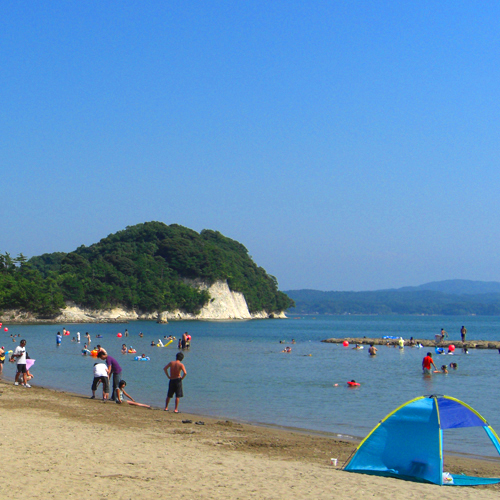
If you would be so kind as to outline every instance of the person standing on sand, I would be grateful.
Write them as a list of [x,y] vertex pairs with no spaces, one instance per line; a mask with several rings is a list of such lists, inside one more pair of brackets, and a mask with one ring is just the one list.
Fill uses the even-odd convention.
[[426,356],[426,357],[423,358],[422,365],[424,375],[431,375],[432,371],[431,370],[431,365],[434,366],[434,369],[437,370],[437,368],[432,358],[432,353],[428,352]]
[[462,326],[460,333],[461,331],[461,341],[464,342],[466,341],[466,337],[467,331],[465,327],[466,326]]
[[121,380],[121,376],[122,370],[116,359],[110,356],[103,350],[98,353],[97,357],[105,361],[108,368],[107,370],[108,376],[111,380],[111,375],[113,375],[112,381],[112,385],[113,389],[111,400],[115,401],[116,394],[116,390],[118,387]]
[[102,398],[105,402],[109,397],[109,380],[106,365],[102,363],[95,363],[93,369],[94,377],[93,382],[91,388],[92,394],[91,399],[95,399],[95,393],[100,381],[103,386],[103,396]]
[[181,351],[176,356],[176,360],[171,362],[164,367],[164,371],[169,380],[169,387],[164,411],[168,411],[168,406],[171,399],[175,393],[175,406],[174,413],[178,413],[179,400],[183,395],[182,380],[186,377],[187,373],[186,369],[182,362],[184,355]]
[[27,382],[26,355],[27,357],[26,348],[26,340],[22,339],[19,346],[17,346],[12,356],[13,358],[17,358],[17,370],[14,385],[19,385],[19,380],[22,376],[23,380],[22,385],[29,388],[31,387]]
[[2,346],[0,349],[0,376],[1,376],[3,372],[3,368],[5,359],[5,348]]

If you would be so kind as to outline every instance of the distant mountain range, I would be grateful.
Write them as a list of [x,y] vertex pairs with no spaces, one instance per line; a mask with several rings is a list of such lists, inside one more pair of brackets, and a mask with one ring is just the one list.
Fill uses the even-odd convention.
[[404,287],[395,290],[403,292],[412,291],[421,291],[426,290],[442,292],[442,293],[459,295],[464,294],[471,294],[469,295],[500,293],[500,282],[488,281],[489,282],[482,281],[460,280],[447,280],[427,283],[419,286],[411,287]]
[[356,292],[323,291],[306,289],[300,290],[289,290],[285,292],[295,303],[296,307],[288,312],[299,314],[416,314],[439,315],[500,315],[500,282],[489,282],[465,280],[446,280],[437,282],[431,282],[418,286],[374,291]]

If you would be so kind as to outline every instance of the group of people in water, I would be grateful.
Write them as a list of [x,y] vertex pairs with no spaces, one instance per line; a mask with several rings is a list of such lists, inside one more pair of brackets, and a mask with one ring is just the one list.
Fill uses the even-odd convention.
[[[132,396],[125,390],[127,383],[121,378],[122,368],[116,359],[109,355],[107,351],[99,344],[91,350],[89,349],[91,342],[90,333],[86,333],[87,342],[80,353],[85,356],[91,356],[98,359],[93,366],[93,380],[91,385],[92,399],[96,399],[96,392],[99,386],[102,385],[102,402],[114,401],[118,404],[127,403],[133,405],[151,408],[148,405],[136,402]],[[17,364],[15,384],[30,388],[29,381],[35,377],[30,372],[29,356],[26,350],[26,340],[22,339],[15,351],[7,351],[4,346],[0,347],[0,376],[2,375],[5,358],[10,355],[9,361]],[[185,354],[178,352],[175,360],[167,364],[164,368],[164,372],[169,380],[169,386],[164,410],[168,412],[168,406],[171,399],[175,397],[175,407],[174,412],[178,413],[179,399],[183,396],[182,381],[188,373],[182,361]],[[185,332],[179,340],[179,349],[190,349],[192,336]],[[164,341],[160,340],[151,344],[162,348],[169,345],[176,339],[173,335],[164,336]],[[56,335],[56,346],[60,348],[64,336],[69,336],[70,332],[63,328],[62,333],[58,331]],[[124,343],[121,348],[121,354],[136,353],[134,348]],[[80,332],[72,338],[72,342],[80,343]],[[145,353],[140,356],[136,356],[135,360],[149,360]],[[125,337],[129,336],[128,330],[125,330]],[[102,338],[103,336],[99,334],[95,338]],[[141,331],[138,337],[144,337]],[[11,335],[14,341],[17,335]]]
[[[96,357],[105,363],[95,362],[93,368],[94,376],[91,388],[92,394],[91,399],[95,399],[97,387],[102,384],[102,388],[103,392],[102,397],[103,401],[114,400],[117,404],[127,403],[133,405],[150,408],[151,406],[136,402],[125,390],[126,383],[121,377],[122,370],[117,360],[108,355],[105,349],[99,345],[90,352],[86,343],[82,354]],[[167,364],[164,368],[164,372],[169,380],[169,386],[165,406],[165,411],[168,411],[168,406],[171,399],[175,397],[175,407],[174,412],[178,412],[179,401],[183,394],[182,381],[187,373],[186,369],[182,362],[184,354],[180,351],[176,356],[175,360]],[[152,341],[151,346],[160,347],[164,347],[169,345],[176,339],[173,335],[164,336],[164,340]],[[186,331],[178,342],[181,349],[190,349],[191,336]],[[137,350],[123,342],[121,349],[122,354],[136,353]],[[138,361],[148,361],[151,359],[144,353],[140,356],[133,358]],[[110,398],[110,382],[111,378],[113,382],[113,387]],[[127,330],[125,330],[127,338],[129,335]],[[142,331],[138,336],[143,337]]]
[[[458,369],[458,365],[456,362],[452,362],[447,365],[445,364],[441,365],[440,371],[436,366],[432,357],[432,353],[428,351],[426,355],[422,361],[422,367],[424,375],[429,376],[433,373],[449,374],[448,367],[454,370]],[[431,369],[434,368],[434,370]]]
[[[432,359],[432,353],[429,351],[422,361],[422,368],[425,376],[429,376],[433,373],[448,374],[450,370],[458,370],[458,364],[454,362],[447,364],[443,364],[439,370]],[[403,350],[405,346],[405,340],[401,337],[383,337],[394,340],[391,342],[386,342],[387,347],[398,347]],[[455,346],[451,344],[446,348],[442,347],[436,347],[436,354],[454,354]],[[436,346],[445,338],[450,336],[442,327],[440,334],[436,336]],[[407,344],[408,346],[422,348],[422,344],[411,337]],[[368,351],[370,357],[376,356],[378,351],[374,344],[370,344]],[[461,341],[465,343],[467,332],[465,326],[462,326],[460,331],[461,337]],[[348,386],[355,387],[361,385],[353,380],[347,382]],[[352,350],[363,350],[364,346],[356,343]],[[464,354],[468,354],[467,346],[463,345],[462,349]],[[349,342],[344,340],[343,345],[348,348]]]

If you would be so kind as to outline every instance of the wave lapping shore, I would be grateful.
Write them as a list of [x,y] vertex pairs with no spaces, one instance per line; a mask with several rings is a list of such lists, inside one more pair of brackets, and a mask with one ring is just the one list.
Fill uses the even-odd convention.
[[[348,473],[330,465],[331,457],[338,458],[339,467],[347,460],[356,445],[329,437],[259,427],[192,415],[180,414],[90,400],[83,396],[35,387],[27,389],[0,381],[0,415],[3,433],[0,449],[3,461],[2,488],[8,499],[93,499],[97,497],[110,497],[118,499],[182,497],[188,499],[329,499],[334,498],[349,499],[367,496],[376,499],[418,499],[438,496],[444,500],[460,498],[477,500],[498,498],[499,485],[470,488],[442,487],[387,478]],[[498,462],[458,457],[446,457],[445,468],[449,472],[491,476],[498,474]]]

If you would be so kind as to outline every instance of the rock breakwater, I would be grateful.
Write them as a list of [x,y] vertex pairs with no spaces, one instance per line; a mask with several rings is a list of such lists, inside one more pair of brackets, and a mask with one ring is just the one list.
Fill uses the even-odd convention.
[[[464,342],[449,340],[438,342],[427,339],[414,339],[415,343],[420,344],[425,347],[441,347],[447,349],[450,345],[454,345],[456,349],[461,349],[465,347],[468,349],[500,349],[500,341],[485,341],[481,340]],[[398,345],[398,339],[365,338],[346,337],[344,338],[333,338],[322,340],[325,343],[342,343],[347,340],[349,344],[380,345]],[[409,348],[408,339],[405,339],[405,346]]]

